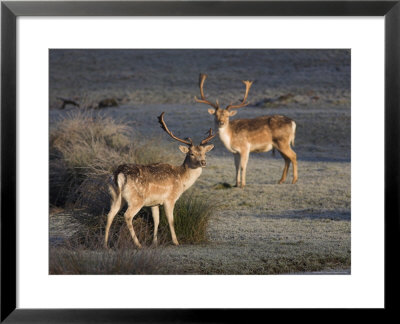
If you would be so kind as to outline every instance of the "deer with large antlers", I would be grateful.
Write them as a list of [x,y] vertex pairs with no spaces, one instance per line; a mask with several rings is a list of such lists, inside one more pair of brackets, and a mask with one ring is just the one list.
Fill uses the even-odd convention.
[[159,206],[163,204],[170,229],[173,244],[179,245],[174,228],[174,218],[173,214],[175,204],[184,191],[191,187],[201,174],[203,169],[206,165],[206,153],[213,149],[214,145],[205,145],[216,136],[210,128],[207,138],[203,139],[199,145],[194,145],[190,137],[186,140],[176,137],[167,127],[164,120],[164,111],[158,118],[160,124],[163,130],[174,139],[186,145],[178,147],[186,156],[183,164],[179,166],[175,166],[159,163],[147,165],[126,164],[118,166],[113,175],[113,181],[109,186],[109,190],[111,194],[111,207],[107,217],[104,246],[107,248],[110,227],[115,216],[121,208],[125,201],[128,205],[124,217],[135,245],[140,248],[141,246],[133,228],[132,221],[135,216],[143,206],[150,206],[154,223],[153,244],[157,245],[157,234],[159,222]]
[[275,149],[279,151],[285,161],[285,165],[282,176],[278,183],[283,183],[286,179],[291,161],[293,165],[293,177],[292,184],[296,183],[298,177],[296,153],[292,150],[291,145],[294,145],[296,125],[295,121],[285,116],[280,115],[264,116],[251,119],[242,119],[230,120],[230,117],[236,115],[237,111],[232,109],[242,108],[248,105],[247,100],[252,81],[243,81],[246,87],[244,96],[241,102],[235,105],[231,104],[224,108],[220,107],[217,100],[215,104],[206,99],[203,88],[207,74],[200,74],[199,83],[201,99],[195,98],[198,103],[203,103],[211,106],[214,109],[208,109],[209,114],[214,115],[220,138],[227,149],[234,154],[234,158],[236,169],[236,186],[244,188],[246,181],[246,170],[250,152],[266,152]]

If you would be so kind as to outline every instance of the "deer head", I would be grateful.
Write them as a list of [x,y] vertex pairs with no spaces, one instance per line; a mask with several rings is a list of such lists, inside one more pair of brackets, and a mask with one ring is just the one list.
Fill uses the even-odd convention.
[[201,141],[199,145],[194,145],[192,139],[188,138],[184,140],[177,137],[169,130],[163,118],[165,113],[164,112],[157,118],[163,130],[174,139],[182,143],[186,144],[186,146],[180,145],[179,147],[180,151],[186,154],[185,163],[188,167],[193,169],[206,166],[206,153],[213,149],[215,145],[205,145],[217,135],[212,133],[212,128],[207,132],[208,136]]
[[237,111],[231,109],[237,109],[249,105],[246,102],[250,88],[253,82],[254,81],[242,81],[246,87],[245,94],[241,103],[236,105],[230,104],[225,108],[220,107],[217,100],[215,104],[207,100],[205,97],[203,88],[205,80],[208,76],[205,74],[199,74],[199,83],[201,99],[195,97],[195,101],[200,103],[204,103],[213,107],[215,109],[208,109],[208,113],[215,116],[215,121],[218,126],[218,128],[222,128],[226,127],[229,123],[229,117],[236,115]]

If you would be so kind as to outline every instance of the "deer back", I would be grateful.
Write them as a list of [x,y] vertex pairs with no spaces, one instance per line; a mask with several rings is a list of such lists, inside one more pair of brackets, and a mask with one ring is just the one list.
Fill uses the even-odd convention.
[[279,115],[274,115],[270,116],[263,116],[251,119],[239,119],[230,121],[231,139],[231,145],[240,145],[245,142],[251,145],[264,144],[271,144],[274,142],[291,138],[293,131],[293,120],[285,116]]

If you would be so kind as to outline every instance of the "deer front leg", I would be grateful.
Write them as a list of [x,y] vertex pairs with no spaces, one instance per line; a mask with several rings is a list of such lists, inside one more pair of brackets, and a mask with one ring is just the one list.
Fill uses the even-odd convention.
[[236,172],[236,187],[240,187],[240,154],[238,153],[234,153],[234,157]]
[[155,207],[151,207],[152,214],[154,226],[153,240],[152,244],[155,246],[157,246],[157,236],[159,221],[159,207],[157,206],[153,206]]
[[240,157],[240,161],[241,179],[241,183],[240,187],[243,188],[246,184],[246,172],[249,155],[249,150],[245,150],[247,151],[241,152]]
[[171,234],[172,241],[174,245],[179,245],[178,240],[177,240],[174,228],[174,220],[173,213],[174,209],[175,201],[171,202],[171,201],[164,203],[164,208],[167,219],[169,226]]

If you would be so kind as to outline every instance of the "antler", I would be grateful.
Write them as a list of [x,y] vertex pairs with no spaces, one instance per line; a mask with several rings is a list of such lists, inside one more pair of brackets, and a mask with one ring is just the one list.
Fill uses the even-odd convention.
[[244,97],[241,103],[237,105],[233,105],[231,104],[226,107],[227,110],[239,108],[249,105],[246,102],[250,88],[253,82],[254,81],[241,81],[246,85],[246,89]]
[[212,131],[211,127],[209,131],[208,130],[208,134],[209,134],[207,138],[203,139],[200,143],[200,145],[203,145],[207,143],[214,138],[217,134],[213,134]]
[[188,141],[184,140],[179,138],[174,135],[173,134],[167,127],[164,121],[163,117],[165,113],[166,112],[162,112],[160,116],[158,116],[158,120],[161,125],[161,128],[165,131],[174,139],[187,145],[192,146],[193,144],[192,140],[189,138],[188,137]]
[[205,74],[200,74],[199,76],[199,80],[200,94],[202,99],[198,99],[195,95],[194,99],[198,102],[207,104],[217,109],[219,108],[218,100],[216,104],[214,104],[207,100],[204,95],[203,87],[205,80],[207,77],[207,75]]

